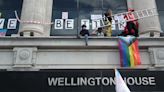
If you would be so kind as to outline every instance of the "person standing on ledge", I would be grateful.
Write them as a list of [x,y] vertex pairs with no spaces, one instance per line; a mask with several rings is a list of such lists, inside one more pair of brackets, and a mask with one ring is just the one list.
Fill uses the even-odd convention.
[[105,25],[109,25],[105,27],[105,31],[106,29],[105,34],[107,37],[111,37],[112,35],[112,10],[109,9],[104,15],[105,15],[105,20],[104,21]]
[[128,21],[126,26],[122,34],[121,35],[123,36],[132,35],[136,37],[140,36],[139,35],[139,29],[138,31],[139,25],[137,19],[135,18],[133,13],[134,11],[134,9],[128,9],[128,11],[129,13],[125,15],[125,17],[124,18]]

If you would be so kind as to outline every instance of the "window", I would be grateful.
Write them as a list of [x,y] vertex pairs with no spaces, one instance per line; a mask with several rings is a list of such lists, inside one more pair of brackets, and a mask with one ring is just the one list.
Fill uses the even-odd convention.
[[[74,36],[78,35],[81,28],[81,25],[84,23],[86,23],[87,27],[91,33],[94,29],[95,30],[94,22],[92,21],[92,17],[95,16],[103,16],[106,11],[106,10],[110,9],[112,10],[114,14],[127,11],[127,4],[126,0],[89,0],[91,1],[85,0],[54,0],[53,7],[53,12],[52,21],[56,22],[55,23],[52,27],[51,34],[51,36]],[[63,17],[65,13],[67,15],[68,12],[68,19],[62,19],[62,15]],[[116,28],[113,35],[117,34],[118,32],[118,27],[116,27]],[[70,28],[67,27],[71,26],[70,27]]]
[[[109,9],[111,9],[114,15],[115,14],[125,12],[127,11],[127,0],[103,0],[103,12],[104,12]],[[118,25],[115,25],[115,29],[116,30],[112,31],[112,35],[115,36],[121,33],[121,32]]]
[[[78,28],[77,23],[78,17],[77,4],[77,0],[54,0],[53,3],[53,13],[52,18],[55,23],[56,24],[52,26],[52,28],[51,35],[56,36],[56,35],[58,36],[67,35],[71,36],[77,34],[77,26]],[[68,19],[66,20],[60,20],[62,19],[62,15],[64,12],[68,13]]]
[[19,26],[18,27],[19,23],[17,21],[16,28],[12,29],[10,29],[7,27],[8,21],[9,23],[8,19],[15,18],[14,10],[15,11],[16,10],[17,11],[19,16],[20,16],[22,7],[22,4],[23,0],[17,0],[14,2],[11,0],[0,0],[0,5],[1,19],[5,19],[5,21],[3,26],[4,27],[0,29],[7,29],[7,31],[6,35],[9,36],[12,34],[17,34]]
[[162,0],[156,0],[158,10],[159,14],[160,21],[163,32],[164,30],[164,6],[163,5],[164,1]]

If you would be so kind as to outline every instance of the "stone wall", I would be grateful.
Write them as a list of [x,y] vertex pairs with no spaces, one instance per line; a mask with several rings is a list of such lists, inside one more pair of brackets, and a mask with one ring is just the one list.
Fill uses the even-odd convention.
[[[37,38],[38,37],[32,38],[16,38],[12,37],[12,38],[8,37],[10,38],[1,38],[0,41],[0,56],[1,60],[0,65],[0,69],[22,69],[26,68],[31,69],[84,69],[101,69],[108,68],[108,69],[117,67],[120,68],[120,64],[118,48],[118,44],[117,42],[118,38],[90,38],[88,44],[88,46],[85,46],[85,43],[83,39],[77,39],[69,37],[69,38]],[[141,65],[135,68],[155,68],[157,67],[162,68],[164,65],[164,61],[163,63],[164,57],[163,58],[164,48],[164,39],[162,38],[140,38],[139,40],[139,44],[141,57],[142,65]]]

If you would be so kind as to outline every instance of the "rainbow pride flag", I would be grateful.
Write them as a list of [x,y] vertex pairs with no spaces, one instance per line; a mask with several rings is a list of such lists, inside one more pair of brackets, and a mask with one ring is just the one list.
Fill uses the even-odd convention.
[[0,29],[0,37],[4,37],[6,35],[7,29]]
[[118,42],[119,46],[120,58],[120,62],[122,67],[135,67],[136,65],[140,65],[141,63],[140,55],[138,45],[138,41],[136,37],[128,36],[130,37],[119,37],[119,41]]

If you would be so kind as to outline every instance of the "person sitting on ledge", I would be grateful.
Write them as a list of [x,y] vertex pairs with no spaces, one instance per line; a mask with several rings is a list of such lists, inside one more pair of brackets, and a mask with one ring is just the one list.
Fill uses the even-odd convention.
[[104,32],[103,28],[99,28],[91,33],[93,34],[91,35],[95,35],[99,37],[104,37],[105,36],[105,32]]
[[85,35],[90,36],[89,30],[86,29],[86,25],[82,25],[82,30],[81,28],[80,35],[83,36],[87,36]]
[[89,30],[86,29],[86,25],[82,25],[82,28],[80,32],[80,35],[85,37],[85,41],[87,47],[88,45],[88,36],[90,36]]

